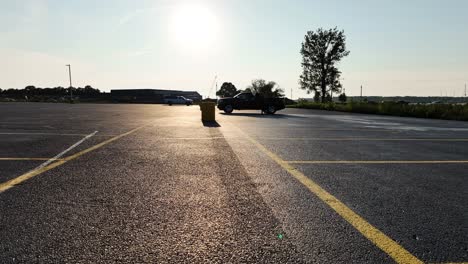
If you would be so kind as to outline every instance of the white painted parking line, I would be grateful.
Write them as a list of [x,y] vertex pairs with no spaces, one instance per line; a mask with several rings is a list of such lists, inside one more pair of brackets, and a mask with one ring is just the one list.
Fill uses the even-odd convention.
[[70,151],[82,143],[86,140],[90,138],[95,135],[99,131],[94,131],[96,132],[91,133],[68,148],[55,156],[47,161],[43,163],[31,171],[33,171],[38,170],[42,168],[59,159],[68,152]]
[[39,132],[0,132],[0,135],[44,135],[63,136],[85,136],[88,134],[72,133],[57,133]]

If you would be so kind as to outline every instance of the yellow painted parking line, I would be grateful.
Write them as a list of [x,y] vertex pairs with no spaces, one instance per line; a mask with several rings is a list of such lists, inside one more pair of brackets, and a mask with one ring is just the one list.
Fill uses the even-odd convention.
[[63,159],[59,159],[43,158],[35,158],[17,157],[0,157],[0,161],[39,161],[56,160],[61,160]]
[[415,161],[407,160],[307,160],[303,161],[284,161],[285,163],[292,164],[453,164],[468,163],[468,160],[413,160]]
[[314,138],[310,137],[306,138],[307,137],[261,137],[261,139],[272,140],[293,140],[316,141],[433,141],[438,142],[436,141],[445,142],[468,142],[468,138],[375,138],[357,137],[353,137],[331,138]]
[[[305,126],[289,126],[287,124],[283,126],[274,125],[276,126],[267,126],[263,125],[260,129],[279,128],[283,128],[306,129],[312,131],[341,131],[345,132],[350,131],[348,132],[355,131],[378,132],[398,133],[404,132],[406,131],[401,130],[381,129],[348,129],[328,128],[317,128],[304,125]],[[253,125],[256,122],[252,122]]]
[[[215,136],[213,137],[163,137],[155,138],[155,140],[213,140],[220,139],[224,139],[227,137],[219,136]],[[234,137],[230,137],[231,139]]]
[[[348,129],[330,128],[310,128],[311,130],[318,131],[365,131],[374,132],[372,131],[379,132],[400,132],[400,130],[382,129],[374,129],[370,128],[366,129],[352,129],[354,128]],[[293,125],[292,127],[294,127]]]
[[269,150],[257,141],[239,129],[242,134],[259,149],[273,160],[307,188],[321,200],[330,207],[349,223],[366,238],[391,257],[398,263],[423,263],[423,262],[381,231],[369,223],[362,217],[357,214],[338,199],[302,173],[294,168],[292,165],[283,160],[277,155]]
[[89,148],[67,157],[52,163],[44,167],[26,173],[22,175],[3,183],[0,183],[0,193],[1,193],[13,187],[42,173],[48,171],[65,163],[72,160],[77,158],[87,153],[97,149],[106,145],[125,136],[129,135],[147,126],[148,125],[144,125],[139,127],[104,141],[100,143]]

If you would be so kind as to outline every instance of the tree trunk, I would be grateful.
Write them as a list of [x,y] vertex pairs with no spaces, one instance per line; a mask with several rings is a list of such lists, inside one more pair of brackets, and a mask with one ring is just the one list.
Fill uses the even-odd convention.
[[324,63],[322,59],[322,69],[321,84],[320,89],[321,87],[321,102],[323,103],[325,102],[326,94],[326,78],[327,74],[326,65],[325,67]]
[[326,83],[324,78],[322,78],[321,87],[321,102],[324,103],[326,99]]

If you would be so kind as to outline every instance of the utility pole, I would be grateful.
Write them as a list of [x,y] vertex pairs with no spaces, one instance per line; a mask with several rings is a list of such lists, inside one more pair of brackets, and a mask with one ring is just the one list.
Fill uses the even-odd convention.
[[292,99],[293,97],[293,88],[291,88],[291,98],[289,99],[294,100]]
[[363,93],[362,95],[362,89],[363,89],[361,84],[360,89],[360,98],[362,102],[362,97]]
[[69,71],[69,83],[70,87],[69,85],[70,95],[70,102],[72,102],[73,101],[72,96],[72,80],[71,69],[71,65],[69,64],[65,65],[68,67]]
[[464,96],[467,97],[467,89],[466,82],[464,88],[465,88],[464,91]]
[[213,89],[214,86],[216,90],[215,91],[215,95],[214,97],[216,100],[217,96],[216,94],[217,90],[217,81],[218,77],[216,74],[215,76],[209,90],[208,97],[209,99],[211,94],[211,93]]

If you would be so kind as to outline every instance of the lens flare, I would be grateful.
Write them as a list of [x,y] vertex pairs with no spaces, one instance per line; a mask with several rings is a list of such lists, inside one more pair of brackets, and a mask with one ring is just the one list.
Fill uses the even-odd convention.
[[170,30],[178,45],[187,48],[207,48],[212,47],[216,39],[219,28],[217,17],[215,15],[210,9],[205,6],[192,4],[186,4],[177,7],[173,13]]

